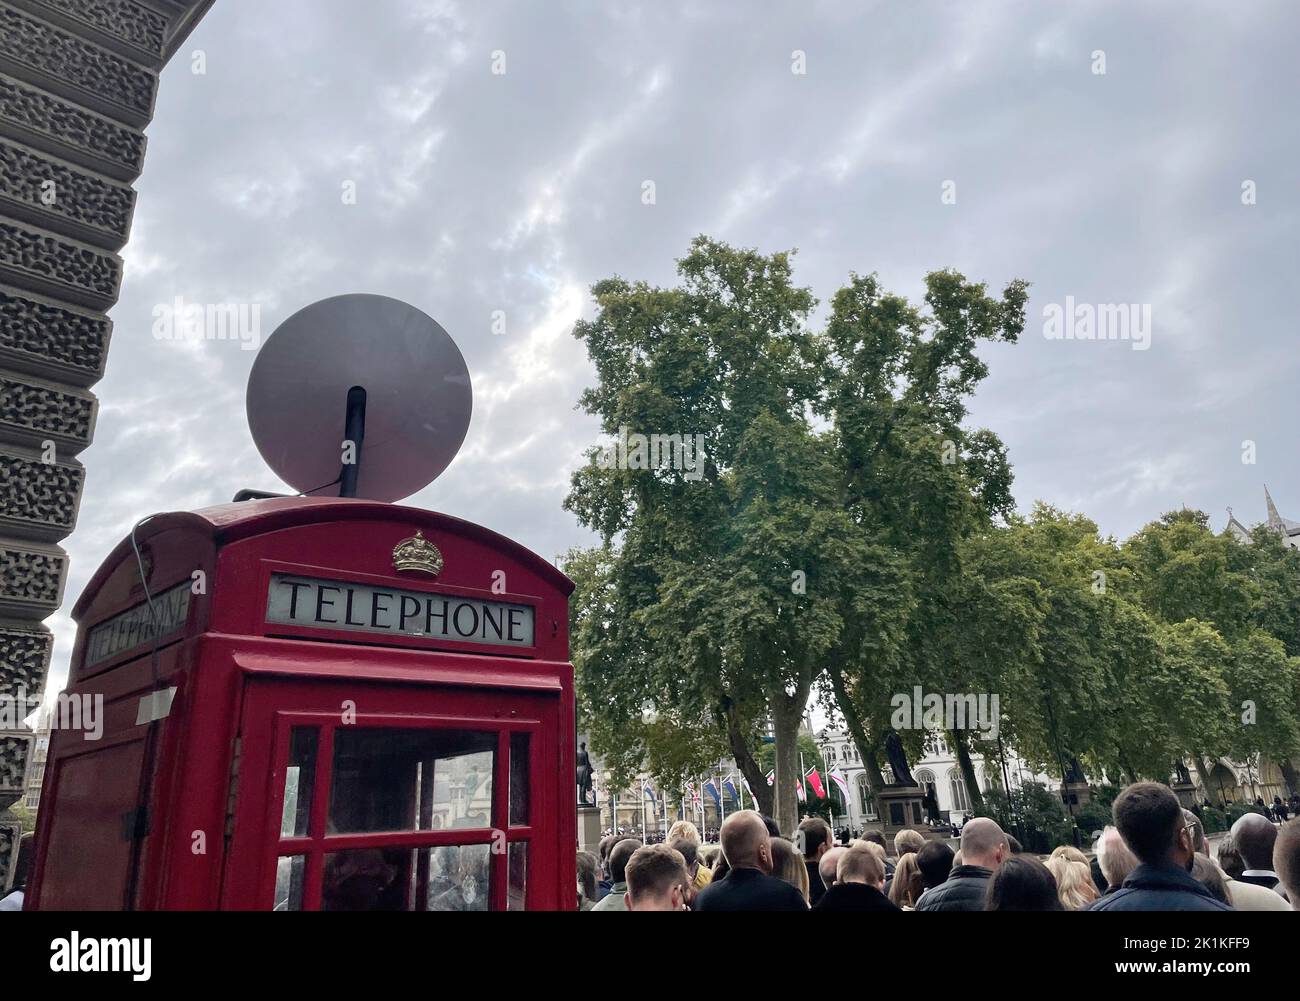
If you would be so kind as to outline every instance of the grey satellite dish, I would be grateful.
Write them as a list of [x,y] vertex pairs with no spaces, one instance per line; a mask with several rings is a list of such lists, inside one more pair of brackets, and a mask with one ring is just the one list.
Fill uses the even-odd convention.
[[[249,377],[246,406],[251,433],[264,460],[286,482],[301,493],[317,496],[353,496],[389,502],[408,497],[434,480],[451,463],[466,435],[472,410],[472,388],[466,363],[450,335],[427,314],[400,300],[372,294],[348,294],[318,301],[293,314],[272,333],[258,354]],[[347,442],[353,443],[352,462],[344,462]]]

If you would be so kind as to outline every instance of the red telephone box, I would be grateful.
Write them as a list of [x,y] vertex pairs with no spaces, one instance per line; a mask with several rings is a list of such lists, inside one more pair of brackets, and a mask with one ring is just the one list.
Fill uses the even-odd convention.
[[93,741],[77,730],[55,730],[49,753],[28,906],[43,909],[462,910],[571,909],[575,887],[574,701],[566,606],[573,584],[547,561],[488,529],[439,514],[360,499],[276,498],[153,517],[111,553],[74,608],[78,631],[66,695],[103,700],[103,732]]

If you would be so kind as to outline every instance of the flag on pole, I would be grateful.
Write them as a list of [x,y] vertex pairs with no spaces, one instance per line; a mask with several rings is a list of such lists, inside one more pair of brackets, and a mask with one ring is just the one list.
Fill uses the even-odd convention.
[[742,784],[745,791],[749,796],[754,805],[754,808],[757,809],[757,799],[748,781],[742,775]]
[[844,803],[847,805],[850,801],[849,796],[849,788],[846,777],[838,766],[828,771],[828,777],[839,789],[842,794]]
[[648,782],[644,786],[643,791],[645,796],[647,796],[657,806],[658,802],[654,790]]
[[686,790],[689,795],[691,802],[697,806],[701,800],[700,794],[693,781],[688,781],[686,784]]
[[814,792],[818,798],[826,798],[826,793],[820,776],[815,766],[807,773],[806,777]]
[[723,784],[724,791],[730,794],[735,801],[739,802],[740,798],[738,792],[731,776],[728,776]]
[[710,779],[704,786],[704,790],[714,801],[717,806],[721,806],[721,796],[718,787],[714,781]]
[[766,777],[768,786],[772,786],[774,783],[774,771],[769,771]]

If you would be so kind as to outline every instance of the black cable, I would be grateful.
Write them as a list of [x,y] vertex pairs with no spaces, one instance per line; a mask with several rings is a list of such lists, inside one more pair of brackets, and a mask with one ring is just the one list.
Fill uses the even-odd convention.
[[[144,841],[149,826],[147,812],[153,784],[152,780],[157,751],[157,724],[159,720],[155,717],[149,720],[142,757],[140,779],[138,785],[136,806],[131,818],[129,830],[125,832],[132,842],[125,892],[124,908],[129,911],[134,910]],[[151,683],[149,698],[153,698],[160,688],[160,673],[158,660],[161,626],[149,586],[137,537],[137,530],[154,516],[148,516],[134,524],[129,537],[150,616],[152,636],[150,659]]]

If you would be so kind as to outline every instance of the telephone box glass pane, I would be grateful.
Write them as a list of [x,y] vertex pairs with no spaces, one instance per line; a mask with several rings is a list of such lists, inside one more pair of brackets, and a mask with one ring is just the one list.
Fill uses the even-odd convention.
[[335,730],[328,834],[447,829],[487,829],[492,827],[492,795],[497,733],[490,731],[341,727]]
[[525,909],[527,872],[528,842],[510,842],[508,854],[508,870],[507,911],[521,911]]
[[402,848],[390,849],[365,848],[330,853],[325,856],[322,892],[322,909],[329,911],[405,911],[410,909],[410,888],[415,850]]
[[273,911],[298,911],[302,909],[302,898],[305,873],[305,855],[280,857],[277,861],[275,895]]
[[509,824],[514,825],[527,825],[529,821],[529,734],[521,732],[511,734],[510,749],[509,793]]
[[429,873],[425,909],[431,911],[485,911],[489,910],[491,868],[490,859],[491,846],[487,844],[432,847],[421,851],[427,852]]
[[314,785],[315,767],[319,733],[318,728],[296,727],[291,730],[288,762],[286,772],[282,816],[281,837],[296,837],[307,836]]

